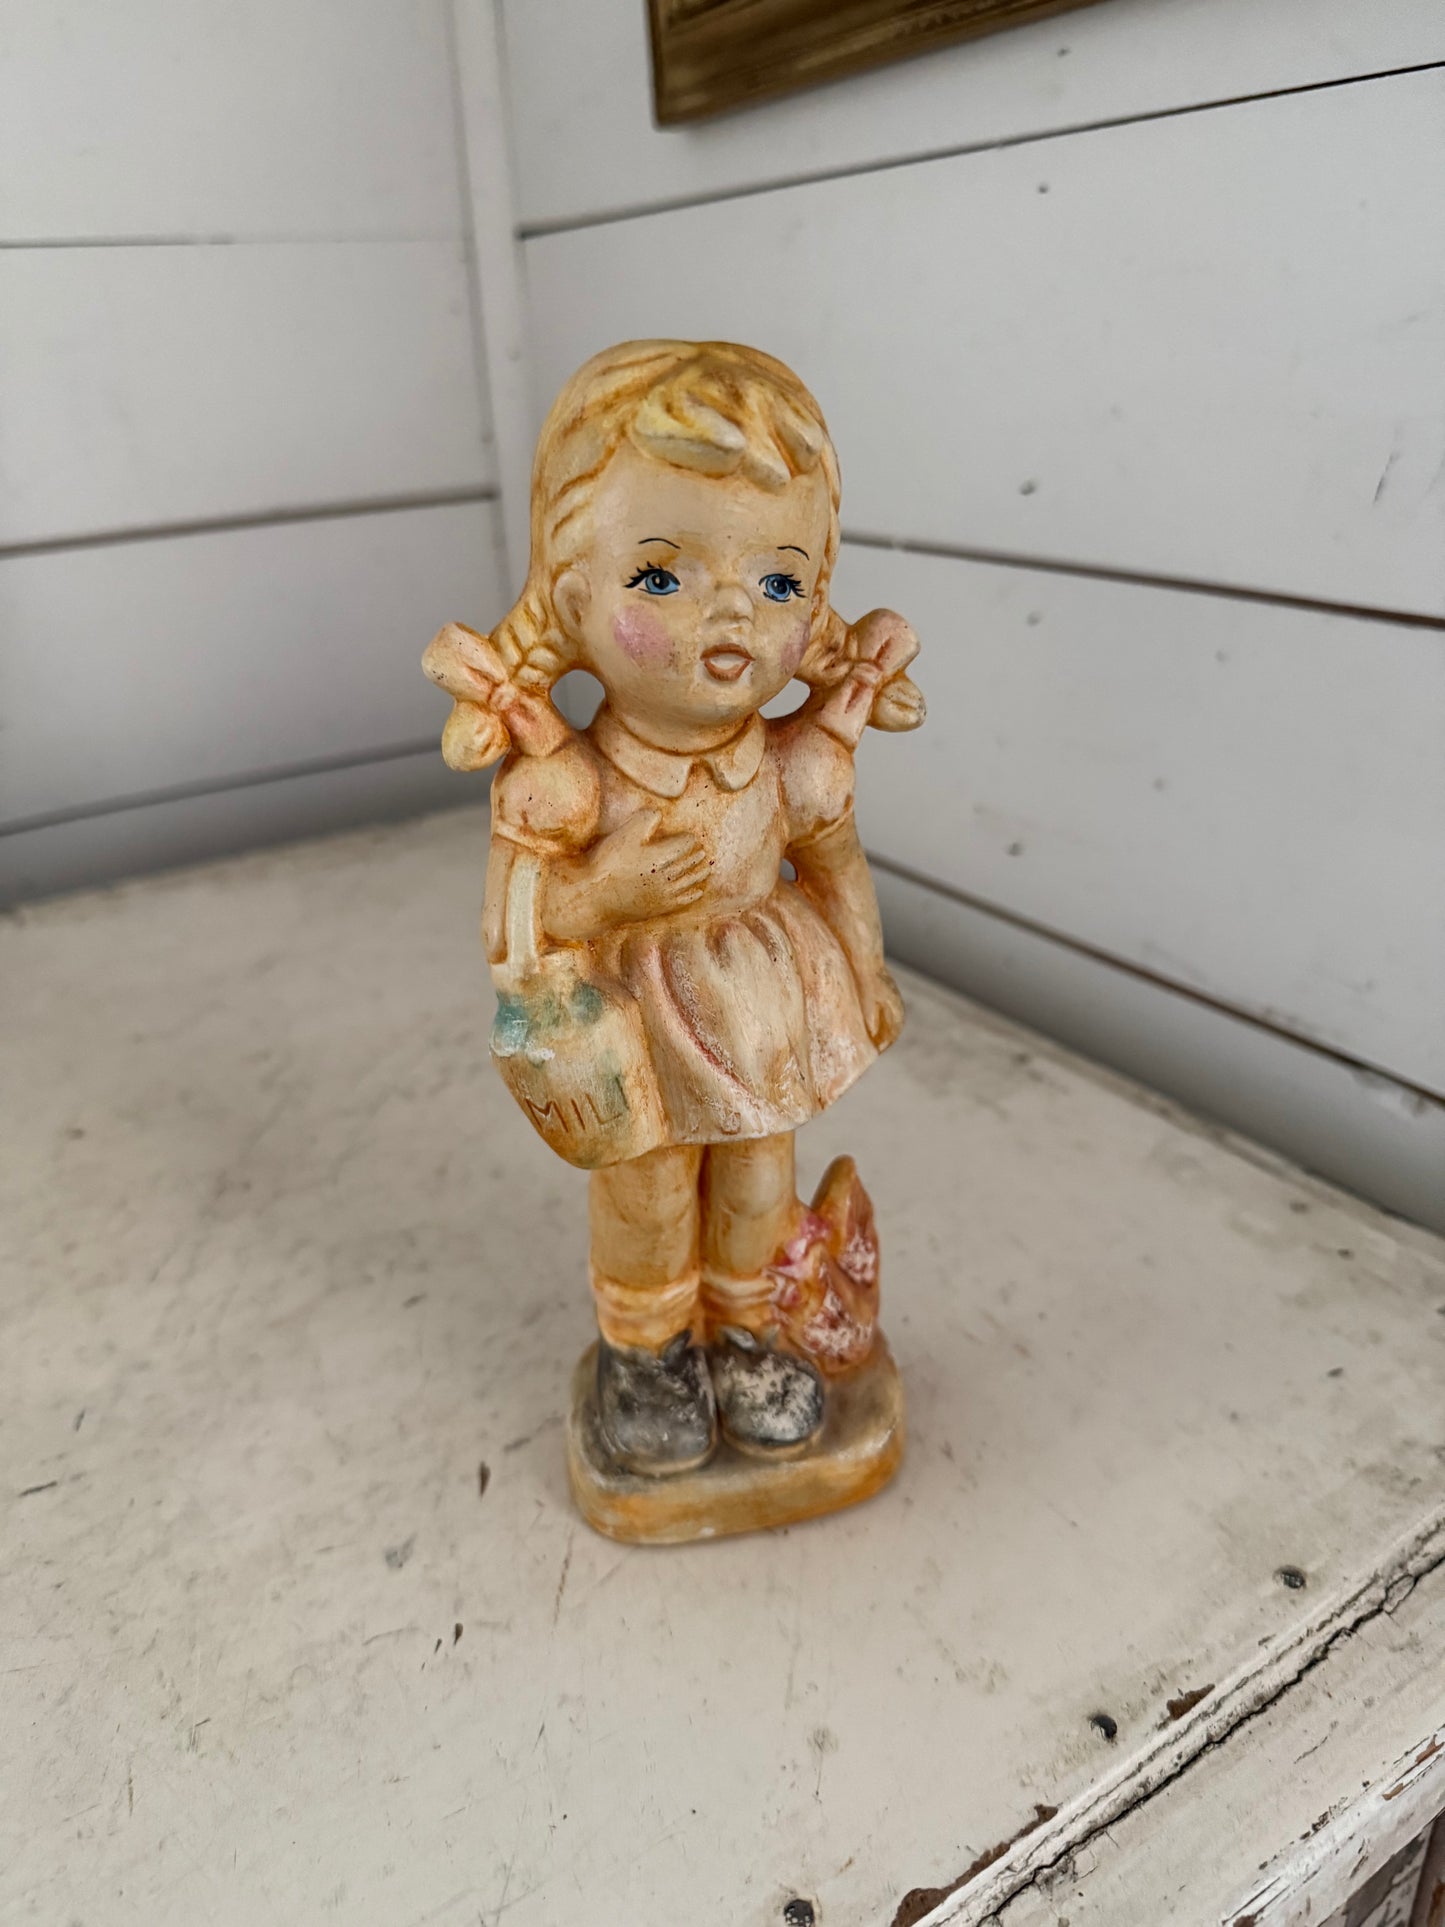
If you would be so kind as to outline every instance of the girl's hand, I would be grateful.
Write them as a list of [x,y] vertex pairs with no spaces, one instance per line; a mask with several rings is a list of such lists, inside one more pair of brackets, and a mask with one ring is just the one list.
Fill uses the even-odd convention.
[[657,838],[659,812],[646,808],[635,813],[615,831],[598,841],[584,856],[550,863],[543,917],[546,933],[558,941],[589,941],[622,924],[666,916],[695,904],[704,893],[713,865],[695,838],[684,833]]
[[879,964],[867,973],[860,985],[860,1005],[869,1037],[877,1049],[882,1050],[894,1041],[901,1032],[904,1015],[903,999],[896,983],[886,966]]

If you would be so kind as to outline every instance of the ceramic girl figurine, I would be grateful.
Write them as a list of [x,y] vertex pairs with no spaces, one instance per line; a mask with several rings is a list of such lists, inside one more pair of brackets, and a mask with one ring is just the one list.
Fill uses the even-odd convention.
[[[849,627],[828,606],[839,535],[838,463],[816,402],[786,366],[732,343],[625,343],[591,359],[563,389],[542,430],[533,473],[531,567],[522,599],[489,637],[450,624],[426,650],[426,672],[456,700],[442,743],[451,766],[473,770],[505,757],[494,784],[483,937],[499,998],[491,1050],[522,1109],[556,1152],[592,1172],[590,1273],[600,1337],[579,1379],[570,1443],[574,1492],[591,1522],[622,1537],[677,1537],[773,1522],[847,1502],[884,1482],[901,1451],[901,1403],[876,1321],[877,1249],[871,1207],[848,1158],[835,1161],[810,1207],[795,1195],[793,1131],[840,1096],[899,1033],[903,1006],[884,962],[875,895],[853,823],[853,753],[866,724],[903,731],[923,721],[923,698],[904,672],[918,645],[901,617],[878,610]],[[548,700],[553,682],[572,666],[591,670],[606,692],[593,723],[575,732]],[[775,722],[758,712],[796,676],[812,690],[801,709]]]

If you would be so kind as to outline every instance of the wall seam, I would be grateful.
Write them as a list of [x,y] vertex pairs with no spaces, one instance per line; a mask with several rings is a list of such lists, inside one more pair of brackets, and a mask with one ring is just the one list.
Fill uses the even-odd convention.
[[0,546],[0,561],[67,552],[328,521],[498,502],[500,490],[491,484],[475,488],[436,491],[425,494],[276,509],[233,515],[52,537]]
[[1057,575],[1241,601],[1352,619],[1445,632],[1445,615],[1344,602],[1283,591],[1058,558],[1025,554],[976,546],[905,538],[844,528],[841,541],[854,547],[926,556]]
[[1318,1038],[1267,1020],[1243,1006],[1143,966],[1073,935],[933,877],[870,849],[867,853],[871,866],[942,898],[1160,990],[1182,997],[1205,1009],[1240,1022],[1264,1034],[1309,1051],[1354,1074],[1389,1084],[1413,1103],[1445,1110],[1445,1094]]
[[767,181],[596,212],[592,214],[519,224],[516,236],[524,242],[572,233],[590,228],[678,212],[869,175],[1158,122],[1259,103],[1386,81],[1445,69],[1445,59],[1189,103],[1086,121],[986,140],[926,149],[913,153],[781,176]]
[[0,824],[0,838],[11,837],[109,816],[312,776],[328,774],[419,755],[439,755],[437,732],[425,737],[258,770],[238,772],[211,779],[203,779],[44,812]]

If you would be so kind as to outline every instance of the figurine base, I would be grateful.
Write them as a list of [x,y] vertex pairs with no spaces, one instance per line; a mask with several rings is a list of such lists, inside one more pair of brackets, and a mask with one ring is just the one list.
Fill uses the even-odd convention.
[[904,1405],[901,1378],[881,1333],[867,1363],[846,1377],[829,1383],[827,1415],[821,1439],[805,1457],[788,1461],[762,1461],[723,1444],[708,1465],[693,1472],[661,1478],[642,1477],[617,1466],[599,1430],[596,1406],[596,1346],[587,1349],[574,1373],[567,1439],[569,1480],[574,1501],[586,1522],[603,1535],[626,1543],[673,1544],[779,1527],[838,1510],[871,1497],[889,1481],[901,1461],[904,1447]]

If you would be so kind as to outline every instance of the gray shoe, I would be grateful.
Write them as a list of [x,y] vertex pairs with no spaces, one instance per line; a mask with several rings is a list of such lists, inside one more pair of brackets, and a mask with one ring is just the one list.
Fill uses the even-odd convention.
[[678,1334],[660,1354],[641,1349],[613,1347],[599,1338],[597,1361],[598,1416],[603,1438],[619,1464],[629,1471],[646,1476],[665,1476],[697,1469],[710,1458],[717,1445],[717,1419],[713,1390],[703,1350],[692,1345],[690,1330]]
[[732,1326],[722,1328],[710,1352],[709,1361],[723,1437],[741,1452],[761,1457],[784,1458],[801,1454],[821,1433],[825,1415],[825,1393],[820,1373],[812,1364],[792,1354],[775,1350],[752,1334]]

